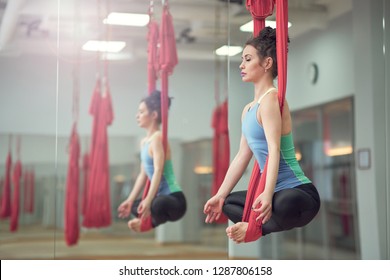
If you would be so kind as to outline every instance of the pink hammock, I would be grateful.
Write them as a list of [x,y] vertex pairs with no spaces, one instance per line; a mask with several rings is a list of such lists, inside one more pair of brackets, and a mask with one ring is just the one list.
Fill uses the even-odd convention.
[[12,159],[11,154],[9,151],[7,156],[6,163],[6,167],[4,181],[2,196],[1,206],[0,211],[0,218],[3,219],[10,217],[11,213],[11,171]]
[[[287,74],[287,55],[288,11],[288,0],[247,0],[247,9],[251,12],[254,22],[254,35],[258,35],[261,30],[265,27],[265,18],[273,13],[273,8],[276,2],[276,32],[278,75],[278,95],[280,108],[280,112],[283,112],[284,101],[286,92]],[[264,190],[265,186],[268,162],[268,158],[267,158],[262,175],[258,163],[256,162],[253,168],[248,188],[242,221],[248,222],[248,227],[245,238],[245,242],[255,241],[262,236],[262,220],[255,221],[258,216],[259,215],[252,211],[251,208],[256,197],[258,197]]]
[[13,175],[12,179],[13,183],[13,189],[12,200],[11,211],[10,230],[11,232],[15,232],[18,228],[19,213],[20,205],[20,179],[22,175],[22,165],[20,160],[17,160],[13,170]]
[[[214,110],[212,122],[212,126],[214,130],[213,145],[213,181],[211,191],[211,196],[214,196],[218,191],[223,181],[229,166],[230,158],[230,145],[229,141],[228,118],[228,104],[227,100],[221,104]],[[227,222],[228,218],[222,213],[217,221],[215,222],[221,224]]]
[[159,65],[158,62],[158,48],[157,50],[159,35],[158,24],[152,18],[152,14],[149,15],[151,19],[148,26],[149,30],[148,35],[148,93],[150,93],[156,90],[156,82],[158,78]]
[[89,167],[90,163],[89,154],[87,153],[85,153],[83,157],[83,166],[82,164],[83,172],[83,181],[82,200],[82,214],[85,215],[85,209],[86,207],[88,182],[89,172]]
[[65,239],[68,246],[76,244],[78,240],[80,227],[79,222],[79,166],[80,148],[79,137],[77,132],[76,123],[74,123],[72,130],[69,147],[69,153],[70,157],[69,159],[66,186],[65,211]]
[[106,90],[101,97],[100,90],[100,80],[98,80],[96,85],[91,104],[90,111],[94,118],[90,158],[89,183],[87,190],[87,198],[83,223],[83,226],[90,228],[91,227],[106,227],[110,225],[112,220],[111,215],[110,190],[109,173],[108,141],[107,126],[111,124],[113,120],[113,111],[110,92],[107,85]]

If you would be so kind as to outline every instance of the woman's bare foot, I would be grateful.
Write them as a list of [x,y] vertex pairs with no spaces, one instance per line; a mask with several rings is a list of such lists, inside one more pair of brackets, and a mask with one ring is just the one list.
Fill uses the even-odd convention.
[[141,220],[139,218],[135,218],[131,220],[128,223],[128,227],[132,230],[136,232],[140,232],[141,230]]
[[248,223],[246,222],[239,222],[227,228],[226,231],[228,237],[238,244],[242,242],[244,242],[246,233],[248,227]]

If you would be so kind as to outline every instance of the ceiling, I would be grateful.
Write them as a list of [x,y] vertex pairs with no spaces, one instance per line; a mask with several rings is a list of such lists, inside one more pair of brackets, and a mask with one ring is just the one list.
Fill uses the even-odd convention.
[[[119,56],[126,59],[147,57],[146,46],[147,27],[137,27],[109,26],[102,23],[103,18],[110,12],[120,12],[147,13],[151,0],[0,0],[0,56],[43,55],[52,55],[58,51],[61,55],[71,56],[81,49],[81,45],[91,39],[105,39],[126,41],[126,47]],[[169,0],[170,10],[173,18],[179,59],[214,59],[214,49],[228,42],[232,45],[241,45],[251,35],[238,30],[241,25],[251,20],[251,16],[245,6],[245,0]],[[346,12],[352,9],[352,0],[289,0],[289,21],[293,23],[289,31],[291,40],[311,31],[326,28],[328,22]],[[161,14],[161,1],[153,1],[154,5],[154,15],[158,22]],[[81,50],[84,56],[94,55]]]

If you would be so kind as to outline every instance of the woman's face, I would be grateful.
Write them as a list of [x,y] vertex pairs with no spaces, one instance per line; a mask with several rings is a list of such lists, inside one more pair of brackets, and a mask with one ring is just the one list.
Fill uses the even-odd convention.
[[149,126],[154,121],[153,114],[150,112],[149,111],[145,103],[146,102],[141,102],[139,105],[138,111],[136,117],[137,122],[140,127],[145,128]]
[[242,55],[242,61],[239,67],[241,69],[241,73],[242,81],[247,82],[256,82],[259,78],[264,73],[264,69],[261,65],[261,62],[259,57],[258,56],[257,51],[253,46],[249,45],[247,45],[244,49]]

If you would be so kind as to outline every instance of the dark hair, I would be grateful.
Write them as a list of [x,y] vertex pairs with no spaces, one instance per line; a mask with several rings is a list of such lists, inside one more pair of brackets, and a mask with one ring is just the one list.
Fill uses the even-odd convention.
[[[161,92],[157,90],[155,90],[149,95],[141,100],[141,103],[144,102],[149,112],[151,112],[156,111],[158,115],[157,121],[159,122],[157,123],[161,123]],[[171,102],[172,97],[168,97],[168,109],[170,108]]]
[[[257,53],[260,58],[271,57],[273,61],[272,73],[274,80],[278,74],[277,62],[276,49],[276,28],[266,27],[262,29],[258,36],[249,38],[245,44],[245,46],[250,45],[257,49]],[[290,40],[288,36],[287,41],[290,44]]]

